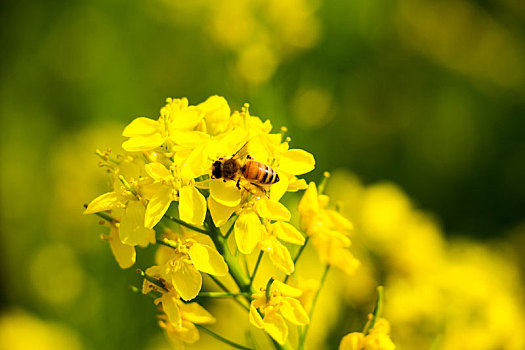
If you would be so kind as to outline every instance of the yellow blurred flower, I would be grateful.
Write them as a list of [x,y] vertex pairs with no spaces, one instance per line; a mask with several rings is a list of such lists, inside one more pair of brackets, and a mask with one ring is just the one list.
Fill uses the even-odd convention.
[[301,226],[302,230],[311,238],[312,242],[319,254],[321,260],[327,264],[335,266],[349,274],[353,273],[359,264],[359,261],[352,255],[348,249],[351,243],[347,233],[353,227],[352,223],[335,210],[327,209],[329,201],[329,197],[318,193],[315,183],[311,182],[304,194],[299,204],[299,210]]
[[[432,216],[415,208],[410,199],[397,185],[384,182],[364,187],[349,175],[335,175],[330,183],[337,189],[329,193],[343,202],[347,214],[351,215],[360,233],[355,239],[369,248],[374,259],[362,259],[373,278],[384,280],[388,293],[388,301],[383,313],[392,323],[392,333],[398,343],[408,348],[418,349],[433,346],[437,349],[522,349],[525,345],[525,335],[514,330],[525,328],[525,318],[522,313],[523,303],[519,293],[523,288],[516,269],[511,260],[497,252],[494,245],[488,246],[472,242],[447,242],[441,229]],[[356,299],[349,295],[353,308]]]
[[43,350],[79,350],[83,349],[79,336],[70,329],[65,326],[47,321],[42,320],[21,310],[4,311],[0,315],[0,349],[19,350],[32,350],[36,349]]
[[379,317],[376,321],[374,326],[366,335],[360,332],[353,332],[343,337],[339,346],[339,350],[393,350],[396,348],[389,335],[390,331],[390,324],[384,319]]

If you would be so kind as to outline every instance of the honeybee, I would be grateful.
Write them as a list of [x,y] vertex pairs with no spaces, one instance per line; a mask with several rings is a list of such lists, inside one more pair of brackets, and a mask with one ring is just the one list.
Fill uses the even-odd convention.
[[[275,170],[269,166],[263,163],[255,161],[252,156],[248,155],[247,148],[248,142],[231,157],[222,157],[212,163],[212,178],[223,179],[223,181],[230,180],[237,180],[236,184],[238,189],[241,189],[240,184],[241,178],[245,179],[255,186],[260,188],[265,192],[263,185],[270,185],[279,182],[279,176]],[[241,161],[242,157],[243,159],[245,154],[246,161]]]

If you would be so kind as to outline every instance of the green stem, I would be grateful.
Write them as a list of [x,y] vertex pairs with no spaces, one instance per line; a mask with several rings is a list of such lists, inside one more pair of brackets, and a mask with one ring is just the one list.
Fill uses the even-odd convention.
[[[245,292],[251,295],[253,292],[250,285],[250,280],[247,275],[243,272],[242,268],[238,260],[231,252],[228,246],[227,239],[221,234],[219,229],[215,225],[208,210],[206,215],[205,224],[209,231],[209,235],[215,245],[217,250],[223,257],[229,268],[229,272],[241,292]],[[250,302],[250,297],[246,299]]]
[[124,186],[129,191],[136,197],[138,197],[138,193],[134,190],[127,180],[125,179],[123,175],[119,175],[119,179]]
[[164,217],[180,225],[190,229],[194,231],[208,235],[209,234],[206,230],[195,226],[179,219],[175,217],[171,216],[166,216]]
[[309,239],[309,236],[307,236],[303,245],[300,247],[298,252],[293,261],[294,267],[294,271],[291,275],[287,275],[284,280],[284,283],[286,283],[290,276],[294,274],[295,272],[295,268],[296,264],[307,244]]
[[250,286],[252,285],[256,274],[260,263],[262,259],[264,253],[265,252],[261,250],[258,256],[256,263],[254,267],[254,269],[250,277]]
[[[231,293],[229,289],[219,280],[216,277],[212,275],[208,275],[224,292]],[[234,297],[234,301],[236,302],[247,311],[249,311],[249,307],[244,304],[238,297]]]
[[169,240],[165,239],[156,239],[156,243],[162,245],[169,247],[173,249],[179,248],[177,246],[172,244]]
[[168,292],[168,291],[161,281],[160,281],[153,277],[146,274],[143,270],[139,269],[136,270],[136,271],[139,275],[153,284],[161,288],[165,291]]
[[269,302],[271,297],[271,286],[275,280],[274,277],[271,277],[267,283],[265,293],[266,298],[266,302]]
[[219,280],[214,276],[208,274],[208,275],[222,290],[226,292],[230,292],[228,288]]
[[323,273],[321,278],[319,287],[316,293],[312,302],[312,305],[309,314],[310,323],[305,326],[304,330],[300,336],[299,340],[298,349],[302,349],[304,348],[304,344],[309,327],[312,321],[312,318],[316,303],[319,296],[321,290],[323,286],[330,267],[330,265],[326,265],[326,266]]
[[327,180],[330,176],[330,173],[326,171],[323,173],[323,177],[320,182],[318,186],[318,194],[320,195],[324,193],[325,188]]
[[162,296],[162,294],[158,292],[150,291],[149,293],[145,294],[143,294],[141,290],[138,287],[131,285],[130,284],[129,289],[130,291],[134,293],[148,296],[155,300],[156,299]]
[[377,300],[372,316],[365,326],[363,332],[363,334],[367,335],[369,331],[373,328],[377,319],[380,315],[382,310],[383,300],[383,289],[382,285],[377,287],[378,296]]
[[239,292],[241,293],[221,292],[200,292],[198,296],[199,297],[218,298],[223,298],[232,297],[243,296],[247,297],[251,296],[247,293],[245,293]]
[[207,333],[218,340],[227,344],[233,347],[233,348],[245,350],[253,350],[253,349],[236,343],[223,337],[207,328],[197,324],[195,326],[199,329]]
[[108,214],[104,212],[96,212],[98,213],[94,213],[94,214],[110,223],[113,223],[118,221],[112,217]]
[[228,230],[225,236],[223,237],[226,239],[230,236],[234,229],[235,223],[235,222],[233,223],[232,224]]
[[287,342],[283,345],[282,345],[277,342],[272,338],[270,337],[276,349],[281,350],[292,350],[292,348],[289,342]]

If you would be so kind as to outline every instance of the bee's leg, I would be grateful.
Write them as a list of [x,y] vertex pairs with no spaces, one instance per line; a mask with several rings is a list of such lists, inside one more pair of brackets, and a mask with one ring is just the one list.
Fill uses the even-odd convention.
[[241,180],[239,177],[236,183],[236,187],[240,190],[241,190],[240,184],[240,180]]
[[256,187],[262,192],[269,198],[269,195],[267,189],[259,184],[255,183],[251,183],[252,185]]
[[250,155],[247,155],[247,159],[251,159],[250,160],[254,158]]

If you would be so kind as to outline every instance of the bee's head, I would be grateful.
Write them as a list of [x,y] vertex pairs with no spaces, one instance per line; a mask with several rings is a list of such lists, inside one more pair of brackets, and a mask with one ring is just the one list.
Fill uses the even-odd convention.
[[216,160],[218,161],[213,162],[212,167],[212,178],[221,178],[222,176],[222,163],[220,160]]

